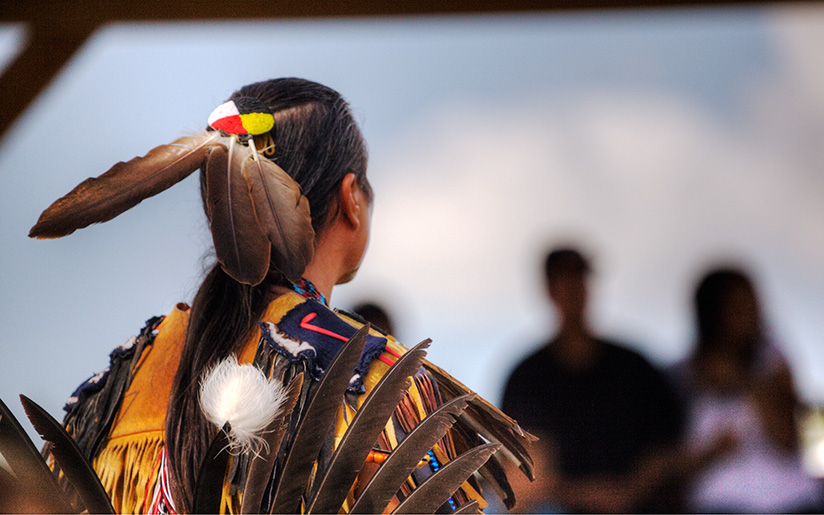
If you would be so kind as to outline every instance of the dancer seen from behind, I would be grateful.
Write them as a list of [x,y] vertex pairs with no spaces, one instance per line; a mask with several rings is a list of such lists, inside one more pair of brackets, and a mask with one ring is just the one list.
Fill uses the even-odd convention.
[[521,508],[527,512],[565,511],[582,512],[635,512],[647,510],[666,511],[676,508],[676,499],[668,487],[667,475],[661,473],[668,465],[667,456],[680,431],[681,414],[673,392],[659,372],[637,353],[593,333],[587,322],[588,281],[591,270],[589,262],[576,248],[557,248],[547,255],[544,268],[547,291],[557,314],[559,330],[545,345],[522,361],[513,371],[505,388],[502,408],[540,439],[534,453],[537,480],[533,483],[522,482],[516,490],[522,501]]
[[[221,512],[333,512],[482,510],[486,504],[479,480],[482,475],[496,485],[510,507],[515,501],[503,472],[503,462],[512,462],[530,477],[533,466],[524,446],[532,438],[507,417],[423,357],[425,344],[410,352],[391,336],[373,327],[364,334],[362,318],[329,308],[333,287],[354,278],[368,244],[373,193],[366,175],[366,148],[347,104],[335,90],[302,79],[278,79],[244,86],[210,115],[208,131],[155,149],[144,157],[116,165],[100,178],[87,180],[47,209],[29,235],[37,237],[60,237],[93,223],[106,221],[200,169],[201,189],[217,258],[190,305],[180,304],[168,315],[150,319],[138,336],[111,354],[111,368],[80,386],[66,407],[65,426],[93,465],[117,513],[189,513],[210,505]],[[271,407],[272,397],[244,394],[228,401],[210,381],[227,375],[229,383],[252,369],[282,393],[281,411],[248,431],[232,409],[252,418]],[[408,440],[422,448],[380,493],[370,482],[393,468],[401,470],[391,451]],[[222,455],[226,465],[205,474],[214,454]],[[415,428],[427,420],[433,420],[428,442]],[[203,480],[217,476],[217,488],[203,488]],[[450,463],[466,459],[462,476]],[[340,364],[357,343],[350,365]],[[390,379],[399,393],[388,395]],[[329,390],[333,381],[340,382],[340,391]],[[247,405],[257,396],[259,405]]]

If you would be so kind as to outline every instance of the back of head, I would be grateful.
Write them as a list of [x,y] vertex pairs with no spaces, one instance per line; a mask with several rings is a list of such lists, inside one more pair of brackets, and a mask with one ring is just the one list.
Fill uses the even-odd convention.
[[558,277],[569,275],[586,275],[591,269],[588,261],[579,250],[569,247],[560,247],[549,252],[545,260],[544,267],[545,277],[548,283],[552,283]]
[[582,323],[585,317],[587,298],[587,277],[590,270],[590,265],[586,258],[576,249],[564,247],[555,249],[547,255],[544,269],[549,295],[560,315],[563,323],[571,323],[575,325]]
[[328,222],[339,184],[348,173],[354,173],[362,190],[371,198],[371,188],[366,177],[367,153],[361,132],[352,115],[349,106],[339,93],[319,83],[297,78],[279,78],[251,84],[241,88],[232,95],[230,99],[246,96],[256,98],[265,104],[273,113],[275,120],[274,126],[269,133],[274,150],[265,154],[293,177],[309,201],[314,229],[318,235]]
[[379,305],[373,302],[364,302],[355,306],[352,311],[377,328],[389,334],[394,335],[395,331],[391,318],[386,310]]
[[[698,334],[698,353],[711,352],[726,344],[729,337],[744,334],[758,335],[759,316],[754,286],[749,277],[740,269],[733,267],[724,267],[714,269],[705,274],[695,291],[694,302]],[[738,327],[744,325],[748,327]]]

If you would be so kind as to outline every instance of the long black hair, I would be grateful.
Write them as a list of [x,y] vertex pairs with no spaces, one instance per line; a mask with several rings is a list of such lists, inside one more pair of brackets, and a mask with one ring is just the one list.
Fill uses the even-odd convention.
[[[262,284],[251,286],[235,282],[216,263],[207,274],[192,302],[187,331],[178,369],[175,376],[167,408],[165,441],[169,460],[174,500],[179,513],[190,511],[197,470],[213,433],[200,410],[198,396],[200,376],[204,370],[236,351],[247,340],[271,298],[270,290],[273,283],[286,283],[277,270],[272,270]],[[245,86],[233,94],[231,98],[242,96],[254,97],[266,104],[275,116],[275,124],[270,133],[274,146],[274,153],[270,158],[294,178],[309,201],[315,235],[321,234],[334,215],[340,183],[347,174],[355,173],[359,186],[370,199],[372,194],[366,175],[367,156],[364,141],[347,104],[337,92],[323,85],[302,79],[286,78],[266,81]],[[201,172],[201,188],[203,192],[204,176]]]

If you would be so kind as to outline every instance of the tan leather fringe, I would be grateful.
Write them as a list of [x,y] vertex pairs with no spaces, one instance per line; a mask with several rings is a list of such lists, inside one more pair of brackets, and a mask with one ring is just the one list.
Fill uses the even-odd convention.
[[128,514],[144,513],[147,507],[143,503],[150,501],[146,497],[147,485],[151,484],[149,495],[151,495],[156,480],[158,460],[163,447],[163,431],[153,431],[112,439],[94,461],[94,466],[104,487],[108,494],[117,513]]

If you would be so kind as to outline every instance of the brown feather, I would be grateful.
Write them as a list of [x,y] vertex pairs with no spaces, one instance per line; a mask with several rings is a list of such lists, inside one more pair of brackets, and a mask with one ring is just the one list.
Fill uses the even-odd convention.
[[3,477],[0,493],[0,513],[71,513],[71,507],[47,465],[26,432],[3,401],[0,399],[0,455],[4,457],[5,465],[0,469],[8,472]]
[[269,513],[299,513],[303,494],[324,441],[333,423],[344,394],[363,349],[370,326],[366,324],[342,346],[318,383],[294,431],[291,446],[280,469],[278,478],[273,490],[273,495]]
[[306,511],[308,513],[337,513],[375,442],[403,396],[411,384],[411,377],[419,368],[431,341],[427,339],[402,355],[383,376],[358,409],[347,430],[340,440],[328,466],[325,470],[318,470],[318,475],[315,479],[312,490],[316,492]]
[[209,153],[206,166],[207,202],[211,229],[217,258],[225,272],[238,282],[253,285],[259,284],[267,274],[269,266],[271,244],[258,223],[248,185],[241,172],[241,167],[245,153],[232,142],[229,151],[222,147],[214,147]]
[[[512,510],[516,504],[516,498],[508,479],[507,474],[499,458],[509,460],[513,459],[506,456],[507,452],[504,447],[497,453],[492,455],[488,461],[478,471],[483,478],[497,491],[498,495],[504,503],[508,510]],[[467,449],[481,445],[486,442],[479,434],[462,424],[459,423],[454,426],[453,439],[460,445],[462,449]]]
[[272,260],[276,267],[292,282],[298,282],[312,257],[314,249],[314,237],[308,199],[302,195],[298,184],[281,168],[270,160],[249,152],[249,157],[243,159],[242,171],[249,185],[256,214],[262,228],[272,245]]
[[382,513],[407,477],[412,473],[419,461],[452,426],[455,417],[461,413],[467,405],[468,399],[476,395],[471,393],[449,401],[421,421],[397,446],[369,481],[348,512],[352,514],[363,513]]
[[[477,397],[470,402],[467,410],[460,416],[459,425],[465,425],[468,430],[476,432],[490,441],[502,442],[505,450],[501,455],[506,459],[514,463],[530,480],[534,480],[534,470],[533,461],[526,446],[531,442],[536,441],[536,437],[525,431],[512,419],[482,398]],[[435,378],[442,394],[447,398],[454,398],[472,391],[436,365],[424,360],[424,366]]]
[[469,450],[446,464],[421,484],[394,509],[392,513],[397,514],[432,513],[452,495],[460,486],[466,480],[487,461],[489,457],[501,447],[501,443],[488,443]]
[[212,440],[200,466],[195,485],[192,513],[219,513],[220,509],[224,480],[230,457],[228,436],[231,431],[231,425],[227,422]]
[[286,400],[281,408],[280,413],[267,429],[263,437],[267,444],[268,452],[265,448],[260,455],[253,457],[242,498],[242,505],[240,513],[249,514],[261,513],[261,505],[264,493],[272,474],[275,461],[278,455],[279,449],[293,411],[300,395],[303,382],[303,373],[299,373],[296,377],[291,380],[287,388]]
[[92,224],[110,220],[136,205],[144,199],[156,195],[185,178],[202,165],[209,147],[226,141],[217,132],[205,133],[181,138],[172,143],[156,147],[142,157],[137,157],[127,162],[119,162],[99,177],[86,179],[67,194],[56,201],[40,215],[39,220],[30,231],[29,236],[39,238],[56,238],[68,235],[76,230]]
[[51,443],[51,453],[65,475],[79,494],[88,513],[98,513],[115,514],[114,510],[107,494],[91,464],[86,459],[78,446],[61,425],[40,406],[24,395],[20,395],[21,402],[27,415],[35,428],[44,440]]

